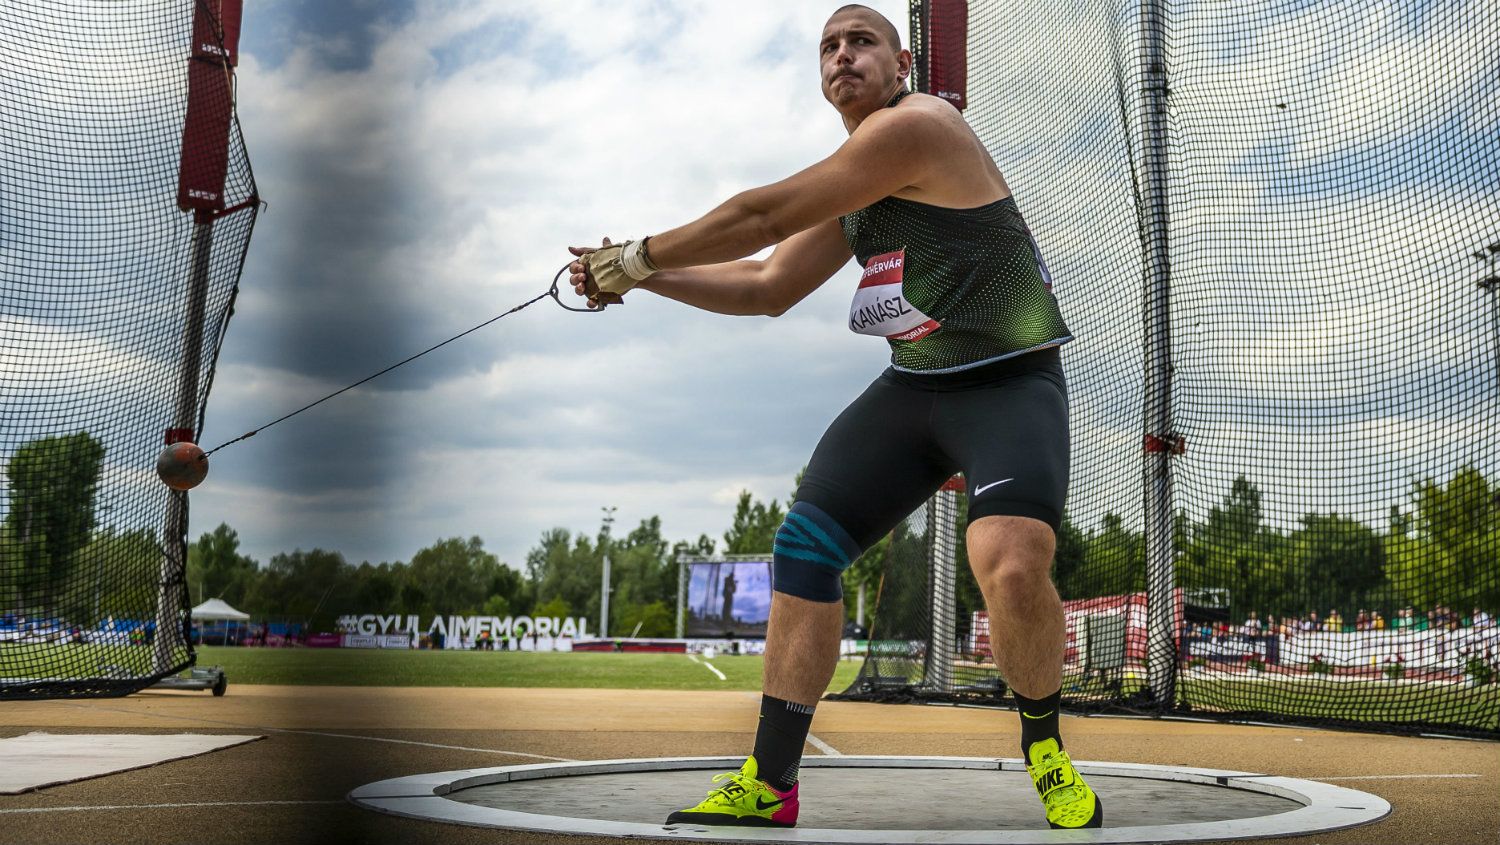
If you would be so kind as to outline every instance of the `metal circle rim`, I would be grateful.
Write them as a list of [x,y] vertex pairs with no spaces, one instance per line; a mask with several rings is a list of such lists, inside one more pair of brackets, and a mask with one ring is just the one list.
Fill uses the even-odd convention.
[[[759,842],[780,841],[837,845],[878,842],[900,845],[919,842],[940,845],[1026,845],[1063,842],[1117,843],[1182,842],[1274,837],[1333,831],[1372,823],[1390,815],[1390,803],[1375,795],[1315,781],[1241,771],[1105,762],[1074,761],[1081,774],[1186,782],[1259,792],[1299,802],[1303,807],[1274,815],[1221,821],[1106,828],[1086,831],[1020,830],[872,830],[825,828],[719,828],[689,825],[660,825],[527,813],[468,804],[445,797],[450,793],[473,787],[546,778],[653,771],[737,769],[744,760],[739,757],[681,757],[529,764],[438,772],[377,781],[352,790],[346,797],[357,806],[385,814],[470,826],[535,832],[632,838],[687,839],[721,842]],[[992,769],[998,771],[1024,771],[1024,762],[1015,758],[843,755],[804,758],[802,768]]]

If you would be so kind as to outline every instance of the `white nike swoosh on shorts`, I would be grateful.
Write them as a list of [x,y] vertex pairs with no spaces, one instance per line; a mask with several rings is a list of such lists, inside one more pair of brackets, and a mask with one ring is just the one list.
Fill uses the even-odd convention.
[[1008,478],[1002,480],[990,483],[976,488],[974,492],[975,496],[981,495],[987,490],[994,487],[1008,482],[1014,480],[1014,478]]

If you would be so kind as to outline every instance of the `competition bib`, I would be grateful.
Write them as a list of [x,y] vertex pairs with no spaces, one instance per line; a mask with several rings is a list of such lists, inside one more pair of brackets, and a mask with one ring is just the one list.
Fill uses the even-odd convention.
[[890,340],[913,341],[921,338],[940,328],[940,324],[917,309],[904,297],[902,288],[904,261],[904,249],[872,257],[866,266],[851,305],[849,323],[851,331],[860,334],[884,337]]

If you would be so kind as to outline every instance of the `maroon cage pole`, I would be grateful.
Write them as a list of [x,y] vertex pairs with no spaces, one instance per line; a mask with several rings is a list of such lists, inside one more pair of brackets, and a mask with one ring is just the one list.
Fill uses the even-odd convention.
[[[197,440],[196,417],[203,349],[206,303],[212,252],[212,224],[225,209],[224,188],[227,174],[231,119],[233,114],[233,68],[237,63],[242,0],[195,0],[192,48],[188,64],[188,95],[179,168],[177,206],[194,214],[190,272],[183,329],[178,392],[171,423],[165,433],[166,444]],[[153,669],[160,674],[171,668],[173,643],[168,634],[179,630],[180,621],[174,618],[174,609],[182,605],[182,578],[186,570],[187,492],[171,492],[163,541],[165,550],[159,586]]]
[[944,99],[961,111],[966,109],[968,0],[928,0],[926,17],[925,50],[927,93]]

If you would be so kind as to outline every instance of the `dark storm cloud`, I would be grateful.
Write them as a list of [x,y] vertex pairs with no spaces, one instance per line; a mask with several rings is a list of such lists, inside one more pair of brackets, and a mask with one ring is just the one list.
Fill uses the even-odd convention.
[[242,35],[242,51],[252,53],[270,66],[280,65],[296,49],[308,50],[322,69],[338,72],[352,72],[368,69],[375,49],[390,30],[410,20],[417,4],[412,0],[273,0],[247,4]]

